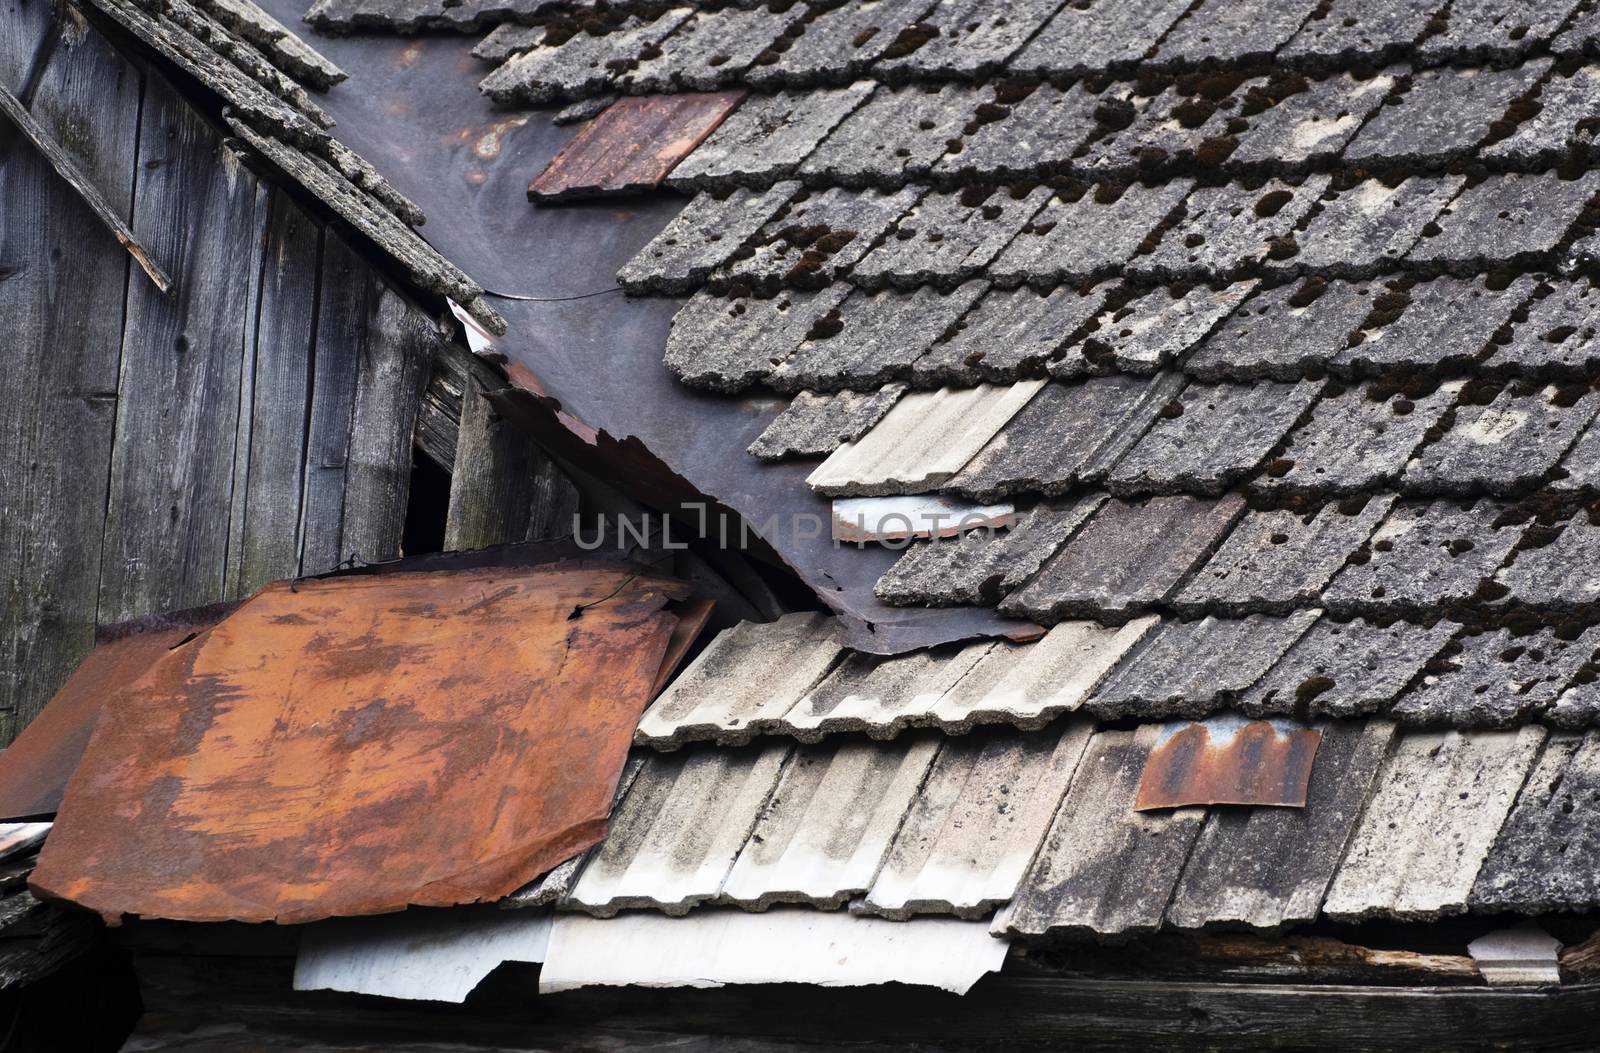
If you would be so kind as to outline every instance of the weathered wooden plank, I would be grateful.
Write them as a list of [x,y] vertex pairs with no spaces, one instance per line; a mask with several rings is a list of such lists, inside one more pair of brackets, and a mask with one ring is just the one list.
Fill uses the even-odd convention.
[[348,468],[346,473],[342,545],[346,554],[371,563],[399,557],[413,461],[413,437],[418,405],[430,371],[433,348],[438,340],[430,320],[397,291],[380,283],[369,303],[369,317],[359,357]]
[[172,280],[137,239],[121,213],[110,204],[51,133],[37,121],[20,100],[0,84],[0,111],[33,145],[56,172],[79,196],[87,207],[129,253],[161,292],[169,295],[172,290]]
[[483,378],[471,373],[466,379],[456,445],[444,542],[445,550],[463,550],[507,543],[566,536],[572,532],[572,518],[578,506],[578,493],[553,462],[515,422],[499,415],[487,397]]
[[233,527],[226,594],[230,598],[248,594],[268,582],[295,574],[297,566],[305,434],[322,231],[281,189],[272,192],[270,223],[247,353],[235,473]]
[[[128,258],[82,201],[30,146],[18,140],[0,164],[0,308],[10,339],[0,365],[0,542],[0,743],[8,743],[53,694],[93,643],[107,480],[111,451]],[[140,77],[103,38],[77,27],[66,32],[34,72],[33,115],[40,125],[63,142],[81,172],[99,187],[110,209],[129,215],[140,99]],[[12,40],[43,25],[26,25],[44,4],[8,9],[0,35]]]
[[152,73],[147,80],[133,226],[143,243],[185,277],[175,301],[164,298],[146,283],[133,283],[129,290],[101,577],[100,617],[110,619],[213,602],[223,595],[241,366],[247,329],[248,277],[258,272],[266,217],[267,191],[168,83]]
[[311,402],[308,410],[298,573],[307,576],[331,570],[345,557],[341,553],[346,469],[349,456],[359,348],[367,323],[367,301],[375,294],[376,276],[339,235],[330,231],[325,237],[319,278],[320,298],[313,356]]

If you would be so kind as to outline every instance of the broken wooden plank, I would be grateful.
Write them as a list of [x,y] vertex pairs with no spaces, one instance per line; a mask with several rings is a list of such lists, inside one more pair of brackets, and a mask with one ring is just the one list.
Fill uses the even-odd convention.
[[173,281],[140,242],[121,215],[110,206],[102,194],[84,174],[55,139],[45,130],[16,96],[0,83],[0,109],[47,160],[56,171],[77,193],[117,240],[125,248],[163,295],[172,295]]
[[745,96],[742,91],[623,97],[585,125],[528,186],[529,201],[631,193],[654,188],[727,117]]

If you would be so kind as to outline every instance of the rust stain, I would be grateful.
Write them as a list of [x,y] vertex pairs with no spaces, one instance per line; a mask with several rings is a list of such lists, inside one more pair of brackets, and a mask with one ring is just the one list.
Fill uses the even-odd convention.
[[716,602],[707,598],[698,598],[681,605],[677,612],[678,619],[673,631],[651,692],[652,701],[667,686],[695,641],[703,630]]
[[1136,811],[1210,804],[1295,807],[1305,806],[1309,776],[1322,736],[1321,730],[1280,720],[1246,721],[1239,717],[1225,716],[1198,722],[1168,724],[1146,762],[1135,805]]
[[576,135],[528,186],[528,198],[535,201],[634,192],[653,189],[719,125],[744,97],[743,91],[623,97],[581,127]]
[[345,576],[269,586],[186,645],[160,654],[140,676],[112,688],[31,881],[36,894],[92,908],[114,923],[127,915],[194,921],[234,920],[292,922],[497,899],[600,840],[635,724],[657,678],[677,619],[665,605],[688,594],[685,585],[625,568],[553,564]]
[[215,624],[234,609],[233,603],[140,618],[100,628],[94,648],[46,706],[0,757],[0,822],[52,816],[61,804],[63,790],[86,748],[105,699],[148,669],[156,660],[191,637]]

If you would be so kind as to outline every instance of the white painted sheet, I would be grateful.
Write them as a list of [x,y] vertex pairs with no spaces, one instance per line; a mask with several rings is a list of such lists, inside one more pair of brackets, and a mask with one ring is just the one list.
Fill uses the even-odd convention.
[[327,989],[405,999],[459,1003],[498,965],[506,961],[543,962],[551,930],[551,916],[530,912],[487,909],[414,910],[368,917],[335,919],[304,926],[295,968],[294,990]]
[[1009,944],[988,934],[988,922],[924,917],[903,922],[802,908],[775,908],[760,914],[728,909],[699,911],[677,919],[654,913],[629,914],[607,919],[565,914],[555,917],[539,987],[543,994],[589,986],[716,987],[731,984],[800,983],[834,987],[871,985],[895,982],[936,987],[963,994],[986,973],[1000,969]]

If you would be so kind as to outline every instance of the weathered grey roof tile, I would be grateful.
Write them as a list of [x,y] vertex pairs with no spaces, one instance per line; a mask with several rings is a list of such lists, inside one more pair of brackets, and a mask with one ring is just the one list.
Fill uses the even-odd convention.
[[912,364],[977,301],[986,288],[982,281],[972,281],[947,294],[928,286],[909,293],[896,291],[854,292],[810,328],[791,356],[774,370],[769,382],[781,390],[834,390],[842,387],[865,388],[910,376]]
[[1285,617],[1254,615],[1238,619],[1206,618],[1191,622],[1166,621],[1103,682],[1084,707],[1102,719],[1183,717],[1196,719],[1225,708],[1253,685],[1319,619],[1319,610],[1302,610]]
[[1043,387],[1044,381],[1023,381],[1011,386],[982,385],[976,388],[907,394],[863,439],[840,447],[806,479],[813,490],[828,496],[880,496],[889,494],[924,493],[936,489],[953,476]]
[[733,82],[792,27],[798,28],[805,12],[803,6],[789,6],[780,11],[769,5],[748,7],[730,6],[714,10],[698,10],[694,17],[679,24],[655,49],[637,56],[637,65],[617,75],[615,85],[625,91],[640,94],[693,90],[712,90]]
[[1397,738],[1324,902],[1323,912],[1335,920],[1357,921],[1384,916],[1404,920],[1428,920],[1465,911],[1479,870],[1537,754],[1546,732],[1529,726],[1518,731],[1410,733]]
[[852,654],[816,685],[777,723],[775,730],[807,743],[838,732],[864,732],[876,739],[889,739],[909,728],[930,726],[936,723],[930,713],[935,703],[995,645],[988,639],[956,648],[920,651],[885,659],[873,655]]
[[1044,207],[989,267],[990,278],[1001,284],[1053,285],[1065,281],[1077,281],[1101,275],[1120,267],[1137,251],[1146,238],[1186,198],[1193,181],[1177,178],[1154,187],[1102,184],[1073,199],[1058,197]]
[[799,169],[804,177],[833,185],[860,186],[926,175],[947,152],[952,141],[958,140],[972,110],[976,108],[978,89],[962,84],[947,84],[934,89],[914,85],[894,90],[881,86],[869,100],[849,115],[812,153]]
[[1464,191],[1447,209],[1438,223],[1439,235],[1429,238],[1430,227],[1408,256],[1411,261],[1436,265],[1456,273],[1499,266],[1534,267],[1548,261],[1600,187],[1600,171],[1591,171],[1570,182],[1553,173],[1530,174],[1510,173],[1490,178]]
[[977,725],[1003,723],[1034,731],[1064,714],[1075,712],[1124,656],[1160,621],[1152,614],[1112,629],[1089,621],[1062,622],[1050,629],[1043,639],[1026,645],[999,641],[932,706],[933,721],[948,732],[962,734]]
[[1231,277],[1266,259],[1287,259],[1293,255],[1293,230],[1300,219],[1314,206],[1329,184],[1329,176],[1314,174],[1295,186],[1276,179],[1253,189],[1237,183],[1195,189],[1185,201],[1186,217],[1166,232],[1151,255],[1135,257],[1129,264],[1129,271],[1162,278],[1192,275]]
[[1400,621],[1382,624],[1356,619],[1341,622],[1325,616],[1303,635],[1285,655],[1246,692],[1239,705],[1250,715],[1295,715],[1298,719],[1355,717],[1380,712],[1401,693],[1432,657],[1441,651],[1458,630],[1456,624],[1440,620],[1428,626]]
[[[1035,176],[1069,161],[1097,125],[1095,114],[1102,99],[1081,82],[1063,90],[1047,83],[1035,85],[1002,81],[986,99],[974,98],[975,108],[963,132],[963,150],[947,155],[934,167],[937,174],[958,177],[970,175],[992,179]],[[1109,87],[1102,95],[1115,95],[1119,89]]]
[[797,394],[787,407],[773,420],[747,451],[759,459],[771,461],[794,457],[819,457],[829,455],[842,443],[858,439],[881,419],[906,390],[904,384],[890,384],[874,391],[858,392],[847,390],[824,395],[803,391]]
[[1092,494],[1059,503],[1042,503],[1018,515],[1017,524],[1004,532],[981,528],[952,537],[915,543],[877,582],[874,592],[887,603],[898,605],[954,606],[959,604],[991,606],[1024,582],[1047,560],[1100,504],[1104,495]]
[[1285,613],[1298,607],[1315,605],[1323,587],[1343,565],[1348,556],[1366,542],[1396,499],[1391,495],[1376,495],[1364,502],[1331,501],[1312,511],[1282,509],[1252,512],[1243,517],[1216,552],[1174,599],[1173,607],[1183,614]]
[[1485,406],[1480,395],[1467,402],[1465,392],[1451,425],[1437,441],[1423,447],[1404,472],[1402,483],[1409,491],[1422,492],[1511,494],[1541,481],[1557,464],[1600,407],[1600,395],[1584,387],[1581,393],[1553,386],[1526,392],[1517,383],[1503,389]]
[[718,902],[761,910],[778,903],[801,903],[831,910],[870,888],[897,832],[917,797],[941,744],[939,735],[920,735],[888,747],[854,738],[797,748],[722,885]]
[[1411,76],[1408,89],[1378,111],[1343,152],[1344,160],[1355,165],[1382,160],[1435,165],[1467,154],[1489,134],[1490,126],[1502,117],[1513,100],[1530,91],[1549,68],[1548,58],[1505,69],[1478,68],[1464,69],[1443,68],[1420,71]]
[[1600,9],[1591,8],[1580,10],[1570,16],[1565,27],[1551,42],[1551,52],[1560,57],[1573,57],[1593,54],[1600,49]]
[[908,186],[895,191],[830,189],[818,192],[802,191],[749,238],[748,249],[733,256],[721,276],[734,280],[744,278],[762,286],[818,286],[833,280],[866,256],[902,215],[915,206],[924,193],[922,188]]
[[732,393],[764,379],[806,341],[808,333],[824,319],[836,313],[851,291],[847,285],[837,284],[818,291],[785,290],[771,298],[728,298],[703,290],[695,294],[675,315],[668,336],[665,363],[674,376],[690,386]]
[[1435,13],[1446,6],[1447,0],[1335,0],[1325,8],[1319,9],[1320,17],[1313,16],[1279,52],[1280,59],[1323,64],[1362,62],[1380,62],[1404,52],[1422,33]]
[[1550,39],[1565,22],[1580,0],[1453,0],[1449,8],[1446,29],[1422,41],[1418,56],[1424,61],[1446,61],[1473,58],[1485,60],[1506,60],[1520,55]]
[[929,912],[981,919],[1011,899],[1047,830],[1093,731],[1091,723],[1074,721],[1051,733],[1021,735],[1008,731],[947,740],[866,897],[852,910],[899,919]]
[[1581,730],[1600,727],[1600,649],[1595,656],[1581,666],[1565,690],[1559,695],[1555,704],[1545,711],[1541,719],[1546,725],[1566,730]]
[[1250,128],[1239,135],[1237,148],[1228,156],[1231,163],[1299,166],[1337,155],[1352,138],[1370,113],[1381,105],[1395,80],[1393,70],[1359,79],[1348,73],[1338,73],[1310,83],[1305,91],[1291,95],[1253,119]]
[[1166,367],[1197,345],[1254,290],[1254,280],[1230,284],[1217,291],[1205,286],[1158,288],[1099,316],[1091,332],[1048,366],[1053,376],[1068,378],[1109,371],[1148,375]]
[[1531,722],[1552,706],[1580,668],[1592,657],[1600,640],[1600,630],[1590,629],[1574,640],[1565,640],[1549,627],[1528,635],[1517,635],[1510,628],[1461,637],[1459,650],[1432,664],[1420,683],[1396,702],[1391,713],[1404,722],[1434,726],[1486,727],[1507,728]]
[[1514,323],[1508,342],[1496,344],[1486,364],[1488,369],[1508,371],[1524,377],[1581,377],[1591,375],[1600,363],[1600,328],[1592,321],[1600,312],[1600,291],[1588,277],[1568,281],[1548,280],[1537,283],[1532,291],[1533,298],[1526,306],[1526,317]]
[[1473,909],[1487,912],[1514,911],[1535,914],[1589,910],[1600,895],[1600,871],[1592,864],[1600,850],[1600,813],[1595,806],[1600,797],[1600,731],[1583,734],[1560,734],[1549,737],[1479,872],[1469,900]]
[[[547,28],[508,22],[496,26],[472,48],[472,56],[491,62],[502,62],[517,54],[533,49],[543,41]],[[315,4],[307,17],[316,12]],[[636,20],[634,25],[646,24]],[[580,105],[585,99],[573,105]],[[320,4],[328,0],[319,0]],[[594,96],[601,99],[606,96]]]
[[1018,193],[998,188],[970,187],[959,191],[927,194],[900,217],[893,231],[852,269],[852,282],[871,288],[885,283],[905,289],[931,283],[947,287],[976,276],[1006,245],[1052,195],[1048,187],[1017,188]]
[[1595,523],[1587,509],[1579,509],[1560,527],[1534,526],[1525,531],[1525,537],[1511,563],[1496,574],[1496,581],[1510,589],[1510,597],[1523,603],[1555,611],[1568,611],[1575,607],[1600,602],[1600,526]]
[[1088,0],[1066,4],[1009,63],[1013,72],[1046,76],[1070,75],[1126,67],[1145,56],[1191,5],[1190,0]]
[[[597,36],[581,32],[557,43],[540,43],[511,58],[481,81],[481,90],[497,103],[548,104],[614,89],[618,78],[611,63],[652,51],[695,12],[689,6],[672,7],[653,18],[630,17],[609,33]],[[481,57],[491,57],[505,50],[505,46],[490,45]]]
[[1296,33],[1319,4],[1313,0],[1203,0],[1172,28],[1164,38],[1155,56],[1156,61],[1187,66],[1212,62],[1242,62],[1267,59]]
[[1324,602],[1335,611],[1364,611],[1385,609],[1420,614],[1436,611],[1440,606],[1470,598],[1505,560],[1522,531],[1514,524],[1500,522],[1506,507],[1492,500],[1480,500],[1468,506],[1442,501],[1400,501],[1374,535],[1371,543],[1323,591]]
[[1040,936],[1050,933],[1137,934],[1156,930],[1205,816],[1204,808],[1188,808],[1167,812],[1137,812],[1133,807],[1145,762],[1162,729],[1153,723],[1131,731],[1098,731],[1090,741],[1046,838],[1009,907],[996,916],[995,931],[1003,935]]
[[889,78],[979,77],[997,69],[1037,31],[1061,7],[1064,0],[1017,0],[998,7],[988,0],[941,0],[918,24],[938,32],[927,36],[926,41],[904,55],[881,60],[874,70]]
[[771,623],[742,622],[721,632],[647,709],[634,736],[636,744],[672,749],[687,742],[713,739],[724,744],[740,744],[768,731],[843,656],[833,619],[817,612],[790,613]]
[[1442,277],[1413,284],[1405,279],[1385,283],[1385,288],[1374,300],[1374,316],[1359,335],[1354,335],[1335,361],[1336,367],[1377,374],[1397,369],[1424,369],[1468,366],[1481,358],[1498,330],[1539,284],[1532,275],[1523,275],[1507,283],[1489,278]]
[[1558,467],[1557,479],[1551,483],[1552,488],[1560,490],[1600,490],[1600,425],[1592,424],[1577,441]]
[[1092,618],[1105,622],[1121,622],[1166,600],[1219,543],[1243,509],[1243,501],[1235,494],[1215,501],[1186,497],[1157,497],[1141,503],[1108,501],[1028,585],[1007,597],[1000,609],[1049,624],[1068,618]]
[[1337,352],[1343,348],[1348,333],[1358,328],[1370,311],[1376,291],[1372,284],[1312,278],[1262,291],[1239,306],[1184,363],[1184,372],[1205,381],[1270,379],[1288,381],[1324,373]]
[[1080,157],[1075,155],[1075,167],[1090,173],[1139,171],[1150,173],[1174,168],[1215,167],[1218,162],[1213,152],[1246,119],[1239,116],[1240,100],[1267,88],[1267,78],[1256,77],[1233,86],[1231,93],[1218,100],[1180,90],[1178,85],[1169,86],[1152,97],[1136,99],[1137,113],[1129,126],[1098,138],[1087,144]]
[[1387,268],[1402,260],[1466,182],[1463,176],[1412,176],[1393,186],[1376,179],[1365,180],[1350,189],[1325,193],[1322,208],[1296,238],[1301,250],[1291,263],[1326,275],[1361,276]]
[[1178,929],[1243,926],[1271,931],[1291,923],[1315,921],[1325,894],[1395,733],[1391,722],[1339,722],[1325,729],[1312,767],[1305,808],[1211,809],[1175,888],[1165,921]]
[[1293,385],[1266,381],[1252,385],[1192,384],[1163,409],[1156,423],[1113,468],[1106,484],[1116,494],[1155,493],[1221,493],[1261,465],[1317,399],[1322,385],[1307,380]]
[[678,916],[714,898],[772,794],[791,748],[786,742],[763,747],[705,748],[649,756],[620,804],[613,810],[606,839],[585,865],[568,900],[571,905],[603,918],[628,908],[651,907]]
[[1094,378],[1077,383],[1050,383],[1021,411],[945,486],[950,491],[982,501],[1023,493],[1062,494],[1077,486],[1101,482],[1118,459],[1139,440],[1161,411],[1183,389],[1183,376],[1168,372],[1149,378],[1121,376]]
[[1012,289],[991,288],[976,306],[912,365],[912,375],[919,385],[955,383],[973,384],[980,381],[1007,382],[1043,372],[1047,363],[1064,353],[1071,340],[1100,311],[1113,284],[1104,282],[1086,289],[1063,285],[1046,293],[1025,285]]
[[1429,390],[1433,382],[1423,380],[1420,390],[1373,381],[1327,394],[1313,406],[1309,419],[1289,435],[1286,453],[1272,463],[1272,470],[1251,481],[1251,490],[1262,493],[1287,492],[1316,495],[1356,494],[1397,481],[1403,468],[1431,431],[1451,408],[1464,382],[1447,382]]
[[823,138],[870,95],[875,85],[869,81],[860,81],[846,87],[805,92],[792,91],[749,97],[699,146],[672,171],[667,181],[670,186],[697,189],[716,189],[738,185],[760,187],[792,176]]
[[631,294],[683,293],[704,282],[713,271],[737,251],[793,196],[799,185],[784,181],[763,192],[755,192],[742,188],[721,195],[698,193],[669,224],[618,272],[618,282]]
[[1587,151],[1592,150],[1595,138],[1593,125],[1600,112],[1600,67],[1584,66],[1573,69],[1557,66],[1543,86],[1537,100],[1539,111],[1519,124],[1510,135],[1480,150],[1479,156],[1484,159],[1515,165],[1527,165],[1554,160],[1566,154],[1570,146],[1577,145]]
[[748,71],[745,78],[756,87],[809,87],[818,82],[835,82],[860,75],[911,26],[931,8],[936,0],[860,0],[823,9],[798,37],[770,63],[757,64]]

